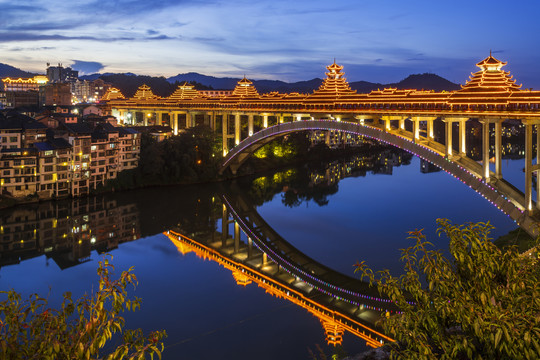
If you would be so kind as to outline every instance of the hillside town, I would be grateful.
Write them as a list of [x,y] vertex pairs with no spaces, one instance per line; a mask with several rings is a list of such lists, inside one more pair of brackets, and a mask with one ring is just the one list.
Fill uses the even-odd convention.
[[2,79],[3,91],[0,92],[0,103],[4,110],[0,111],[0,195],[17,198],[34,196],[40,199],[58,198],[85,195],[96,189],[107,180],[116,178],[120,171],[137,168],[140,150],[140,132],[132,128],[116,126],[116,119],[110,115],[105,103],[98,102],[111,87],[100,79],[90,81],[78,79],[78,71],[60,66],[48,66],[46,75],[37,75],[32,78]]

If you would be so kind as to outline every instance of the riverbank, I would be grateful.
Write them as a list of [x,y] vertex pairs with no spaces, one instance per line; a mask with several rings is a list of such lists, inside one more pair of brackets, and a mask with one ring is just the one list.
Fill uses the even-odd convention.
[[[301,164],[326,162],[368,151],[382,151],[388,147],[368,141],[360,146],[332,149],[323,144],[312,146],[305,134],[295,134],[271,142],[254,154],[244,165],[236,175],[229,173],[220,176],[218,170],[222,160],[221,147],[221,139],[211,129],[203,127],[189,128],[181,135],[158,142],[150,136],[143,134],[141,141],[141,148],[139,164],[137,168],[120,172],[116,179],[111,179],[81,197],[154,187],[188,185],[218,182],[289,167]],[[0,210],[23,204],[28,204],[46,201],[54,201],[66,198],[41,198],[35,194],[22,198],[0,195]]]

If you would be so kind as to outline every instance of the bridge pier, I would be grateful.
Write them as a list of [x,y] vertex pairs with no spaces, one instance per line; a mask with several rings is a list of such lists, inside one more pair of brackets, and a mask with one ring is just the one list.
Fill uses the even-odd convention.
[[[540,164],[539,159],[540,151],[538,147],[540,136],[537,128],[537,139],[536,164],[532,164],[533,152],[533,126],[538,126],[540,124],[540,120],[532,119],[523,119],[522,122],[525,126],[525,198],[525,202],[529,215],[533,215],[536,211],[540,209],[540,181],[538,181],[538,177],[540,168]],[[534,207],[532,196],[532,178],[535,171],[537,174],[537,189],[536,210]]]
[[241,114],[239,113],[235,113],[234,116],[234,121],[235,119],[234,125],[234,129],[235,131],[234,136],[235,142],[235,146],[239,144],[241,140]]
[[252,136],[253,134],[254,120],[254,116],[253,114],[249,114],[248,117],[248,136]]

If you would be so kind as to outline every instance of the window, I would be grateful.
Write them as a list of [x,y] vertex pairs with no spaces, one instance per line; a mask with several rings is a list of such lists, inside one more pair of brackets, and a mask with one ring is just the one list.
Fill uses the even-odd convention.
[[18,140],[18,138],[16,137],[10,137],[10,142],[17,142]]

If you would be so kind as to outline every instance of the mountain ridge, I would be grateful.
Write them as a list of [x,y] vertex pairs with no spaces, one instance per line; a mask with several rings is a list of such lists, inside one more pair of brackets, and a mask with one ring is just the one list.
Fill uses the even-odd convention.
[[[125,96],[131,97],[141,85],[145,84],[151,87],[154,93],[159,96],[166,97],[176,90],[179,83],[186,81],[193,83],[196,89],[202,90],[213,89],[233,89],[241,78],[227,77],[216,77],[193,72],[178,74],[172,77],[140,75],[129,73],[98,73],[80,76],[80,80],[94,80],[100,78],[120,89]],[[368,93],[374,90],[385,88],[410,89],[445,91],[458,90],[460,86],[438,75],[429,73],[413,74],[398,82],[386,84],[363,81],[353,81],[349,83],[350,87],[360,93]],[[309,80],[299,81],[290,83],[279,80],[253,80],[253,84],[260,94],[274,91],[285,93],[293,92],[306,93],[311,93],[321,85],[323,81],[320,77]],[[0,62],[0,77],[30,77],[36,75]]]

